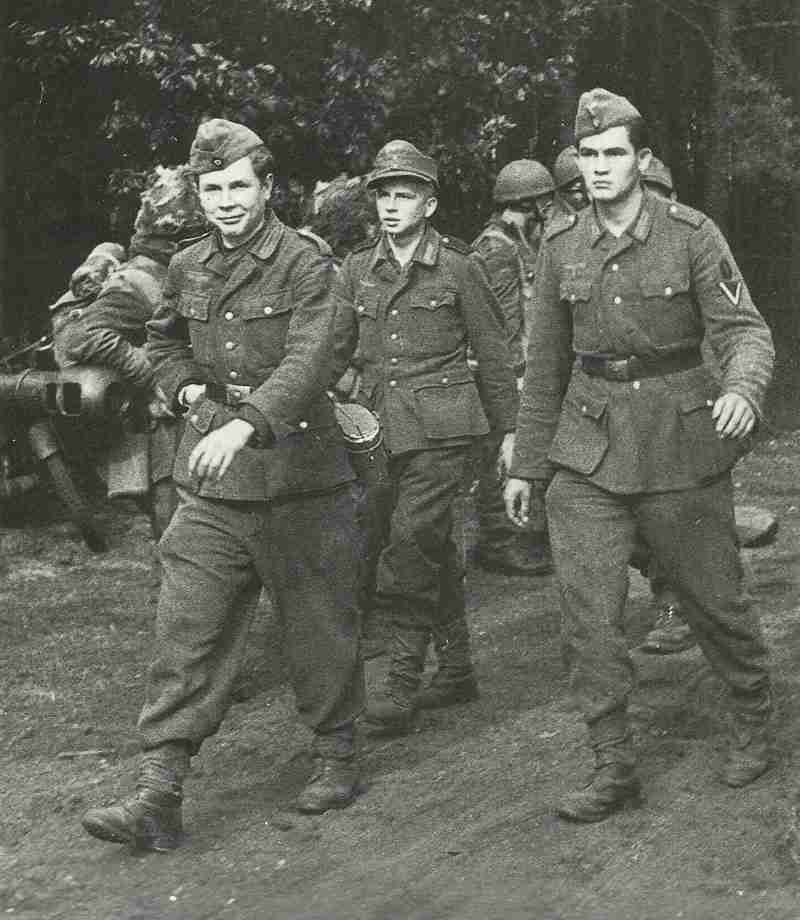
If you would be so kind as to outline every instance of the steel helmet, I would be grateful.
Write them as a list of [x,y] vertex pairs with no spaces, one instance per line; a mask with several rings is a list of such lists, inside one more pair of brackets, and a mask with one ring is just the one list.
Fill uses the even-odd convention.
[[557,188],[561,188],[582,177],[578,164],[578,153],[575,146],[568,146],[559,153],[553,165],[553,175]]
[[653,156],[647,168],[642,174],[642,180],[647,183],[652,183],[660,186],[666,190],[670,194],[675,191],[673,179],[670,169],[658,158]]
[[526,199],[535,198],[555,191],[555,184],[552,176],[545,166],[537,161],[528,159],[522,159],[510,162],[500,170],[495,182],[493,193],[494,201],[499,204],[511,203]]

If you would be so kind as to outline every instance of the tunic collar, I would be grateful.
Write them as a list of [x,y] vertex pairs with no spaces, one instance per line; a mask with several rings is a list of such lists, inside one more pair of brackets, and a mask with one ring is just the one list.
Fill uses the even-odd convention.
[[[264,226],[255,236],[244,245],[244,249],[249,253],[258,258],[264,260],[270,257],[277,247],[286,230],[285,226],[270,209],[266,214]],[[199,261],[208,262],[215,254],[224,255],[232,251],[224,248],[221,242],[218,232],[213,232],[200,244],[205,248],[198,253]]]
[[[410,263],[415,261],[428,266],[435,265],[438,261],[441,238],[439,234],[431,225],[427,224],[420,240],[411,258]],[[371,268],[383,261],[396,262],[396,258],[388,241],[387,234],[383,233],[380,238],[375,248],[371,263]]]
[[[639,210],[636,216],[623,233],[622,237],[626,235],[640,243],[644,243],[647,239],[651,230],[653,221],[654,197],[647,189],[643,189],[643,195]],[[591,247],[595,246],[603,236],[607,234],[608,230],[598,216],[595,204],[590,209],[589,228]]]

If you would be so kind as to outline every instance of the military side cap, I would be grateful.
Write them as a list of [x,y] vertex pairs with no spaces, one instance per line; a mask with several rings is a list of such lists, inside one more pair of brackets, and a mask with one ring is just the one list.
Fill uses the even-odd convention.
[[575,137],[577,142],[586,137],[600,133],[610,128],[629,124],[642,118],[640,112],[625,98],[601,88],[596,88],[582,94],[579,100],[575,123]]
[[409,177],[423,180],[438,186],[438,167],[435,160],[424,154],[409,142],[402,140],[395,140],[386,144],[378,153],[375,159],[372,172],[367,176],[367,187],[372,187],[379,182],[385,179],[399,177]]
[[263,140],[252,130],[243,125],[217,118],[201,123],[198,128],[190,152],[189,166],[196,175],[224,169],[264,144]]

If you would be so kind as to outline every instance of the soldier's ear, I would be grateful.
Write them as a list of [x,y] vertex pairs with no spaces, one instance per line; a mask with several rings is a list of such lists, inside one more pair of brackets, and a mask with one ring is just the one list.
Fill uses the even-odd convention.
[[262,186],[265,190],[266,196],[269,199],[271,195],[273,186],[273,174],[269,173],[263,178],[262,182]]
[[425,214],[426,220],[433,216],[438,206],[438,198],[434,195],[430,195],[426,201],[425,210]]
[[649,166],[653,155],[650,147],[642,147],[637,152],[637,162],[640,173],[645,172]]

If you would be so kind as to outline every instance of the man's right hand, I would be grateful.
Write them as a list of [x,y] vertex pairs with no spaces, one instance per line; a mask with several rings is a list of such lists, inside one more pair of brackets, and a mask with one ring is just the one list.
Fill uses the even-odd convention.
[[177,400],[180,405],[187,408],[198,400],[205,396],[206,388],[204,384],[188,384],[179,391]]
[[511,477],[507,480],[504,492],[504,497],[506,512],[510,520],[518,527],[525,527],[529,521],[530,505],[532,486],[530,481]]

